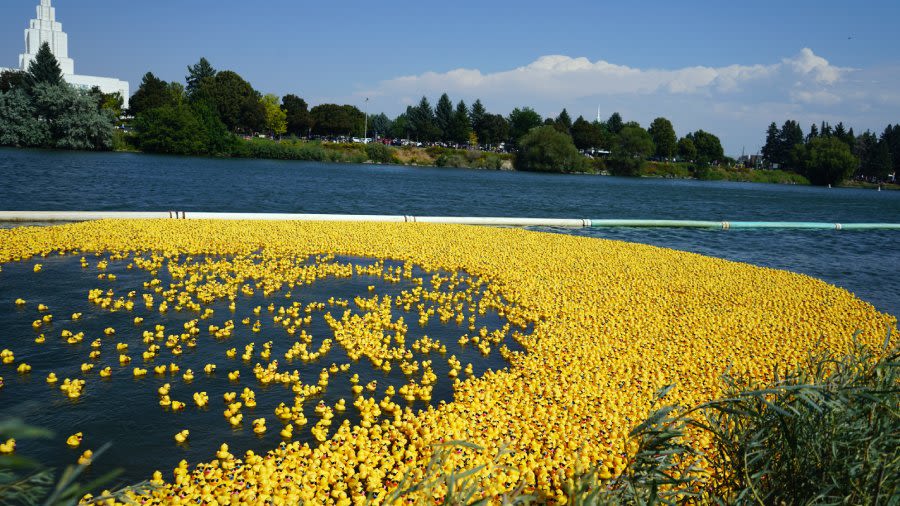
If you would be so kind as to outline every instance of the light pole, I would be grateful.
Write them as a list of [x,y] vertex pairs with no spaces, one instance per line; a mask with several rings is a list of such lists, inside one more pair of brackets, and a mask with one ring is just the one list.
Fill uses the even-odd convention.
[[365,100],[365,105],[364,109],[365,109],[364,131],[363,144],[367,144],[367,130],[368,112],[367,114],[368,107],[368,103],[369,99],[367,96]]

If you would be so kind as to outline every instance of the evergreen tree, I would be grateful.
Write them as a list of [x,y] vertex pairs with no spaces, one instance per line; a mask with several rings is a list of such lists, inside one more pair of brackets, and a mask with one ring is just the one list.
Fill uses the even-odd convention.
[[469,111],[464,101],[461,100],[457,105],[451,121],[451,135],[450,140],[460,145],[466,145],[469,141],[469,136],[472,131],[470,126],[469,117]]
[[573,124],[570,116],[565,108],[564,108],[554,122],[554,125],[557,130],[570,136]]
[[506,118],[498,114],[487,114],[483,117],[481,130],[477,134],[478,140],[482,145],[493,146],[497,145],[506,141],[510,138],[510,124]]
[[765,143],[761,150],[761,154],[769,167],[779,163],[779,156],[782,151],[779,138],[780,134],[779,128],[775,122],[772,122],[767,129]]
[[48,43],[44,42],[41,46],[34,60],[31,61],[24,79],[24,85],[28,91],[33,90],[36,85],[43,83],[55,86],[63,83],[62,71],[57,60],[53,54]]
[[516,144],[518,140],[533,128],[541,126],[542,122],[541,116],[532,109],[527,106],[522,108],[516,108],[510,113],[509,120],[509,136],[512,143]]
[[136,116],[151,109],[172,103],[174,98],[172,91],[168,83],[156,77],[152,72],[148,72],[144,76],[138,89],[131,98],[129,102],[129,111],[132,116]]
[[439,140],[449,141],[452,137],[453,105],[447,93],[441,95],[435,108],[435,124],[439,132]]
[[187,86],[186,91],[189,97],[193,98],[205,80],[214,78],[218,74],[216,70],[205,57],[201,57],[200,61],[196,64],[192,66],[187,66],[188,74],[185,78]]
[[441,134],[435,123],[435,113],[426,97],[424,95],[416,107],[409,107],[406,114],[408,118],[411,134],[415,136],[416,140],[425,142],[434,140]]
[[609,118],[606,123],[608,130],[614,135],[618,135],[621,131],[624,126],[624,124],[621,116],[618,112],[614,112]]
[[472,130],[478,135],[479,139],[483,139],[482,134],[483,122],[487,112],[480,99],[477,99],[472,106],[470,113],[470,125]]
[[817,125],[813,122],[810,127],[810,131],[806,137],[806,141],[807,143],[816,138],[819,136],[819,131]]

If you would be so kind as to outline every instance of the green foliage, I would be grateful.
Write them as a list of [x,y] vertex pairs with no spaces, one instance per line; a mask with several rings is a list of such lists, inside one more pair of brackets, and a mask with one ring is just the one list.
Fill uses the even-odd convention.
[[296,95],[288,94],[282,97],[282,108],[286,115],[286,133],[297,136],[306,136],[310,133],[312,126],[312,122],[306,101]]
[[24,79],[25,90],[32,91],[37,84],[47,84],[53,86],[57,86],[63,83],[62,71],[57,60],[53,54],[48,43],[44,41],[34,59],[30,63]]
[[409,130],[409,134],[415,139],[423,142],[436,140],[441,136],[441,131],[437,125],[436,120],[435,113],[426,97],[424,95],[417,106],[407,108],[406,117],[408,121],[407,125]]
[[18,147],[38,147],[48,145],[50,137],[48,124],[39,120],[29,97],[24,89],[16,89],[5,93],[0,93],[0,145]]
[[655,147],[649,133],[638,125],[634,124],[628,124],[623,127],[616,138],[608,164],[611,174],[622,176],[635,176],[640,175],[646,160],[654,151]]
[[199,87],[191,96],[192,101],[202,101],[214,106],[220,119],[230,131],[250,134],[263,130],[266,125],[266,111],[264,106],[261,102],[261,94],[239,75],[232,71],[217,72],[213,78],[207,78],[202,80]]
[[584,171],[587,165],[586,159],[578,152],[570,136],[560,132],[551,126],[544,126],[533,129],[519,140],[519,151],[516,156],[515,164],[517,169],[527,171],[562,172],[579,172]]
[[395,163],[395,159],[391,148],[379,142],[373,142],[366,145],[365,149],[368,159],[377,163]]
[[571,136],[573,124],[570,116],[565,108],[561,112],[559,116],[554,120],[554,125],[557,129],[559,131]]
[[282,136],[287,130],[287,114],[280,108],[278,95],[270,94],[263,96],[261,101],[264,107],[266,116],[266,129],[274,136]]
[[446,139],[461,145],[466,145],[469,141],[469,137],[472,132],[469,120],[469,111],[464,101],[459,101],[452,117],[450,128],[450,136]]
[[203,101],[193,105],[184,102],[152,109],[138,116],[133,123],[136,134],[136,143],[142,151],[165,154],[229,156],[236,147],[236,139],[219,119],[215,110]]
[[621,116],[618,112],[614,112],[606,122],[607,128],[612,134],[617,135],[621,132],[624,127],[623,120]]
[[454,112],[452,103],[448,95],[445,93],[441,95],[435,108],[434,122],[438,132],[438,136],[436,140],[450,140],[452,135],[452,125]]
[[689,134],[685,137],[692,141],[697,151],[696,161],[700,164],[708,164],[714,162],[722,161],[724,157],[724,152],[719,138],[712,134],[701,130]]
[[350,105],[322,104],[315,107],[310,111],[310,115],[313,126],[313,133],[318,135],[335,136],[360,135],[364,127],[365,119],[364,113],[354,106]]
[[35,83],[27,95],[23,88],[0,94],[0,145],[85,150],[106,150],[112,148],[115,116],[111,111],[101,108],[100,96],[87,91],[78,90],[65,83],[55,85],[45,82]]
[[602,124],[588,122],[580,115],[572,125],[571,133],[574,143],[579,150],[598,149],[609,148],[610,145],[606,131]]
[[5,93],[23,86],[25,81],[25,72],[17,70],[7,69],[0,72],[0,93]]
[[813,140],[807,145],[798,144],[795,148],[795,156],[803,170],[803,174],[815,185],[837,184],[848,178],[857,169],[859,162],[853,155],[845,142],[833,137],[820,137]]
[[392,121],[383,113],[372,115],[369,116],[369,130],[375,135],[382,137],[387,137],[392,127]]
[[527,134],[533,129],[542,125],[542,117],[532,109],[528,107],[514,109],[510,114],[508,119],[509,125],[509,138],[513,144],[518,145],[521,138]]
[[673,125],[668,119],[659,117],[652,122],[648,130],[651,137],[656,148],[655,153],[656,156],[668,159],[673,157],[677,148],[677,139]]
[[[71,506],[97,504],[108,501],[131,502],[127,497],[127,493],[144,493],[154,490],[157,486],[144,482],[111,492],[104,490],[98,497],[88,495],[109,483],[120,474],[122,470],[115,470],[100,476],[87,483],[83,484],[78,481],[87,469],[85,465],[71,466],[67,467],[57,480],[55,470],[43,466],[34,460],[14,455],[0,456],[0,506],[22,505],[27,506],[42,504],[46,506]],[[16,419],[0,421],[0,439],[13,438],[17,440],[36,439],[47,439],[53,437],[52,433],[44,429],[29,426]],[[92,454],[94,460],[100,458],[110,445],[106,444]]]
[[188,75],[184,78],[187,84],[186,91],[189,97],[193,97],[203,84],[207,80],[213,79],[218,74],[216,70],[205,57],[201,57],[198,63],[192,66],[188,66]]
[[694,161],[697,157],[697,149],[693,141],[689,138],[684,137],[678,141],[677,149],[678,157],[683,161]]
[[144,76],[138,89],[131,98],[129,102],[129,111],[132,116],[136,116],[149,110],[167,105],[173,105],[181,101],[182,97],[180,87],[176,87],[158,78],[152,73],[148,72]]
[[483,145],[494,146],[506,141],[511,137],[510,128],[510,123],[502,115],[496,114],[486,114],[483,119],[480,131],[476,132],[479,142]]

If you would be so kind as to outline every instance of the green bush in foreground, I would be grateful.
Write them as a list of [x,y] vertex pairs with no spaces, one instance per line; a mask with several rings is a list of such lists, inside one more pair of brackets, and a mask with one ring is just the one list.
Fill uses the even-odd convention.
[[[726,373],[724,397],[687,410],[671,405],[657,409],[630,433],[631,444],[637,448],[621,476],[603,481],[597,468],[576,476],[566,488],[568,505],[732,504],[831,504],[900,505],[900,348],[888,348],[891,339],[888,333],[882,354],[857,344],[847,356],[827,352],[811,357],[807,365],[790,371],[778,371],[772,384],[761,387]],[[519,484],[503,497],[481,498],[474,476],[484,470],[479,468],[452,473],[441,472],[447,454],[445,444],[437,448],[424,480],[413,485],[405,481],[389,498],[388,504],[432,504],[431,497],[441,497],[443,504],[465,505],[500,504],[544,504],[549,498],[523,494],[526,484]],[[690,445],[701,434],[714,441],[712,450],[705,452]],[[709,477],[696,464],[705,461],[713,472]],[[660,401],[675,387],[669,386],[656,394]],[[473,444],[451,443],[478,449]]]

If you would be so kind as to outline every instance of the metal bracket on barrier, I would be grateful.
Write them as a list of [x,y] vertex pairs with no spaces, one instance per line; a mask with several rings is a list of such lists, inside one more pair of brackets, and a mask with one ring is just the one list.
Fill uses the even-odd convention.
[[722,229],[725,230],[729,230],[730,228],[730,222],[726,221],[723,221],[722,224]]

